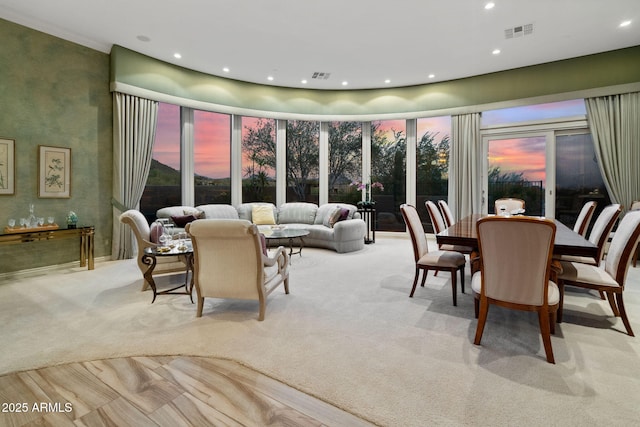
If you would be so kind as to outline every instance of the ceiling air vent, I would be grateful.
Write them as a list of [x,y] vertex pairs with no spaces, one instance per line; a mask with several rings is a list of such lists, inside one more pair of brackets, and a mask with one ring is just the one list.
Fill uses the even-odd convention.
[[323,72],[315,72],[312,74],[312,78],[315,79],[321,80],[325,80],[329,79],[331,73]]
[[527,25],[522,25],[509,28],[505,30],[505,38],[508,39],[517,38],[530,35],[533,33],[533,24],[525,24]]

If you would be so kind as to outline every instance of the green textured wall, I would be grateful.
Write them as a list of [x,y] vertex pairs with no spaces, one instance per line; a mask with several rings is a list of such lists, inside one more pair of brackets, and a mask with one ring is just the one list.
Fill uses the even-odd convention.
[[405,117],[442,110],[466,109],[494,103],[555,95],[632,84],[637,91],[640,80],[640,46],[560,61],[462,79],[416,86],[373,90],[338,90],[326,91],[288,88],[260,85],[221,78],[186,69],[157,60],[119,46],[113,46],[112,53],[111,75],[112,85],[146,89],[157,94],[164,94],[178,98],[236,108],[264,112],[266,116],[287,118],[292,115],[327,116],[353,120],[374,115]]
[[[109,55],[32,30],[0,19],[0,137],[15,139],[16,177],[15,195],[0,195],[0,227],[4,228],[9,218],[19,219],[28,215],[28,205],[33,202],[37,216],[54,216],[57,222],[62,222],[68,211],[75,210],[81,223],[96,225],[95,253],[97,257],[109,255],[112,223],[111,217],[112,147],[112,105],[109,87]],[[68,240],[19,244],[0,247],[0,273],[69,262],[78,259],[79,240]],[[71,197],[67,199],[41,199],[37,198],[38,144],[71,148]]]

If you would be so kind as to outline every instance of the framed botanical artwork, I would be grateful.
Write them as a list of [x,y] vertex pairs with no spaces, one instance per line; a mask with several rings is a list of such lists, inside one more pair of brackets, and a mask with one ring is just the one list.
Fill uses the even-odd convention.
[[43,198],[70,198],[71,170],[71,148],[65,148],[39,145],[38,148],[39,152],[38,187],[38,197]]
[[0,195],[11,195],[15,194],[15,140],[11,139],[0,138]]

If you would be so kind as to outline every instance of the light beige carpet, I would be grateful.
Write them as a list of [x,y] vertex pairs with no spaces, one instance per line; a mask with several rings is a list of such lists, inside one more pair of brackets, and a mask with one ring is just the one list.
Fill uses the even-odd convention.
[[[26,279],[5,280],[0,283],[0,337],[1,341],[0,373],[68,362],[120,356],[178,354],[231,358],[369,420],[384,426],[464,425],[635,425],[640,418],[640,339],[627,336],[620,320],[612,317],[607,303],[583,291],[566,295],[565,318],[552,340],[557,365],[546,363],[535,314],[491,308],[481,347],[472,344],[476,324],[467,270],[467,293],[458,295],[458,307],[452,307],[449,275],[429,276],[426,288],[419,288],[412,300],[408,296],[414,273],[410,240],[379,237],[376,243],[350,255],[309,248],[293,258],[290,296],[277,289],[269,298],[265,322],[258,322],[256,302],[206,300],[203,318],[195,318],[196,306],[185,296],[161,296],[151,305],[151,292],[140,292],[141,276],[133,260],[98,263],[94,272],[77,268]],[[631,269],[625,299],[633,328],[640,334],[640,268]]]

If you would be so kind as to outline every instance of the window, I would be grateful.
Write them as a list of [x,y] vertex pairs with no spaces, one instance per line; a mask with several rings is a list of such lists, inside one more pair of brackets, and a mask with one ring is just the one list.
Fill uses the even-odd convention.
[[231,131],[229,115],[196,110],[194,114],[194,175],[193,179],[194,185],[195,205],[222,203],[226,204],[231,203],[231,184],[230,163]]
[[319,202],[318,185],[319,159],[319,123],[310,121],[292,120],[287,122],[286,152],[287,188],[287,193],[286,200],[290,202],[303,201],[315,203]]
[[387,121],[375,121],[371,123],[371,176],[364,180],[366,184],[381,183],[383,188],[375,188],[371,190],[373,200],[376,204],[377,217],[376,230],[385,231],[405,231],[405,226],[399,208],[401,204],[406,201],[406,120],[389,120]]
[[149,174],[140,204],[140,210],[150,222],[155,220],[156,211],[164,206],[181,205],[180,149],[180,107],[173,104],[159,103],[156,134],[152,155],[152,161]]
[[242,198],[244,202],[262,201],[276,204],[276,120],[270,119],[242,117],[242,171],[243,175],[242,188]]
[[427,232],[433,232],[431,222],[424,203],[429,200],[436,202],[440,200],[448,201],[448,173],[451,121],[451,116],[417,119],[416,175],[416,207]]
[[341,202],[355,204],[361,200],[361,195],[358,191],[356,186],[352,185],[355,181],[361,181],[362,165],[362,135],[360,122],[333,122],[329,124],[329,157],[328,198],[329,202]]
[[489,126],[509,124],[532,121],[547,121],[552,119],[579,116],[584,116],[586,113],[586,107],[583,99],[572,100],[550,103],[524,106],[493,110],[483,111],[481,118],[481,125],[484,127]]
[[555,217],[567,226],[573,227],[576,221],[581,208],[587,201],[596,201],[597,203],[591,226],[603,208],[611,203],[610,199],[600,172],[591,136],[588,132],[578,134],[561,134],[556,137],[556,208]]

